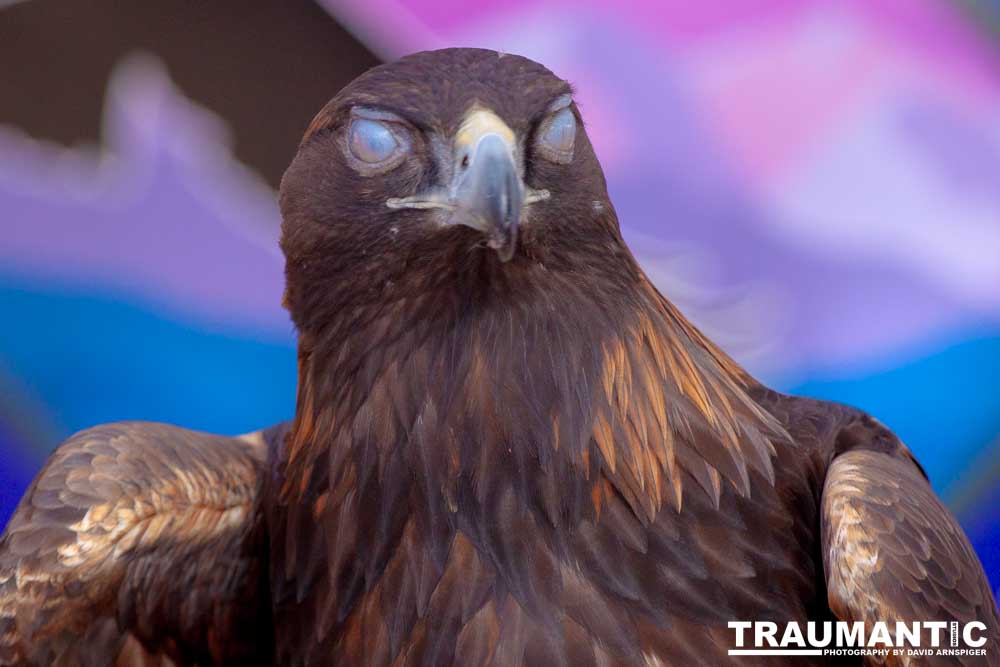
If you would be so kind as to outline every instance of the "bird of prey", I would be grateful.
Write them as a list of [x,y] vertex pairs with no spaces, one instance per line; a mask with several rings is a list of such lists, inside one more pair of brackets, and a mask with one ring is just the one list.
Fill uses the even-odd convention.
[[[652,285],[626,246],[570,85],[530,59],[475,48],[419,53],[371,70],[339,92],[311,123],[280,188],[287,307],[298,331],[298,390],[294,420],[250,435],[226,438],[148,422],[104,425],[76,434],[56,450],[23,498],[0,543],[0,665],[167,664],[605,666],[755,664],[727,653],[735,644],[729,621],[979,621],[986,626],[987,656],[953,658],[955,664],[1000,664],[1000,617],[979,561],[906,445],[875,419],[851,407],[784,395],[764,387],[697,330]],[[823,657],[793,657],[788,664],[825,664]]]

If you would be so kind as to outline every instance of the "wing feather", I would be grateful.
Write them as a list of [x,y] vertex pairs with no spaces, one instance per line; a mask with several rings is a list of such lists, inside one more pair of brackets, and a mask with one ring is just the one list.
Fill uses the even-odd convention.
[[25,495],[0,540],[0,665],[87,664],[104,665],[132,663],[141,655],[147,664],[212,664],[269,662],[271,645],[262,516],[258,506],[269,451],[261,434],[236,438],[213,436],[161,424],[129,422],[101,426],[76,434],[56,450]]
[[[822,499],[822,535],[828,598],[831,609],[840,620],[869,622],[884,621],[894,628],[896,622],[942,621],[981,622],[987,625],[987,664],[1000,664],[1000,617],[983,569],[961,528],[934,492],[906,448],[899,444],[895,451],[857,448],[835,458],[828,472]],[[966,664],[984,664],[982,656],[969,656]]]

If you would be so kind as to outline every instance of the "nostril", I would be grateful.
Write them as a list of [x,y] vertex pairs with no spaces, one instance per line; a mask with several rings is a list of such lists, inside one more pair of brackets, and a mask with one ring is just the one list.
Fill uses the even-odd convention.
[[465,154],[462,159],[461,162],[461,168],[463,169],[467,169],[469,165],[470,161],[469,156],[468,154]]

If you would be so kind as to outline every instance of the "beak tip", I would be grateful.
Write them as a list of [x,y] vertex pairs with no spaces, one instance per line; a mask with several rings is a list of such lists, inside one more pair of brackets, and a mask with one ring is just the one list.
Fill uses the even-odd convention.
[[488,243],[489,247],[494,250],[502,263],[506,263],[511,260],[515,252],[517,244],[516,231],[516,227],[511,227],[504,230],[498,230],[493,234]]

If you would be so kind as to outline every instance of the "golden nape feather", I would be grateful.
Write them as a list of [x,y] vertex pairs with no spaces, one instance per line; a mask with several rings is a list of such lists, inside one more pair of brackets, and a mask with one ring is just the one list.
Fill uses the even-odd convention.
[[287,263],[284,301],[299,334],[295,419],[248,438],[225,438],[152,423],[108,425],[74,436],[57,450],[26,495],[0,543],[0,665],[85,664],[627,666],[830,663],[828,656],[736,657],[732,621],[792,623],[930,621],[982,624],[986,655],[869,658],[869,664],[1000,664],[1000,619],[980,564],[955,520],[940,503],[908,449],[882,425],[854,408],[778,394],[761,385],[700,333],[653,287],[627,248],[570,86],[538,63],[473,48],[420,53],[371,70],[338,93],[313,121],[281,185],[282,247]]

